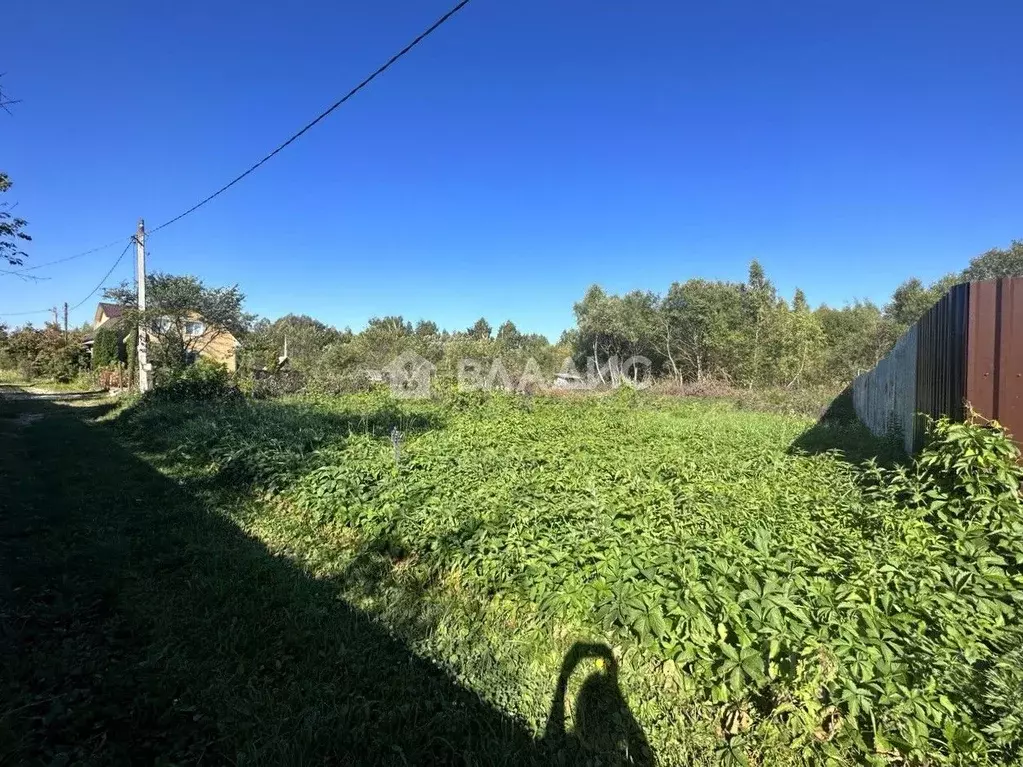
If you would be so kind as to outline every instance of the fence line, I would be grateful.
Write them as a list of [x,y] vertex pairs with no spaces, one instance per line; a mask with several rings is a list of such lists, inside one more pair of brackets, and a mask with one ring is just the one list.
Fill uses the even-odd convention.
[[936,417],[946,415],[959,421],[966,417],[966,403],[982,416],[1000,421],[1017,440],[1023,439],[1023,278],[1007,278],[956,285],[938,302],[897,342],[893,351],[874,368],[853,381],[853,403],[858,416],[871,431],[880,436],[896,435],[911,454],[922,446],[924,421],[920,414]]

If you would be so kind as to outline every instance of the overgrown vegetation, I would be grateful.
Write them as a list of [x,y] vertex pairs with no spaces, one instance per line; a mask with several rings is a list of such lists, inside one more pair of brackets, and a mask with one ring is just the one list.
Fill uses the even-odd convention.
[[68,383],[74,380],[87,368],[88,354],[82,345],[84,335],[81,331],[73,330],[66,333],[56,323],[47,323],[44,327],[36,329],[30,324],[10,332],[5,326],[0,325],[0,369],[16,373],[20,379],[27,381],[42,379],[60,383]]
[[560,657],[577,638],[609,644],[613,649],[626,701],[662,764],[740,763],[1019,764],[1023,569],[1023,525],[1016,449],[996,426],[937,423],[927,451],[912,466],[856,468],[834,453],[807,454],[791,448],[808,425],[805,420],[736,410],[732,404],[656,398],[625,390],[605,398],[530,398],[470,393],[443,400],[397,401],[379,393],[324,400],[176,402],[146,398],[114,423],[122,441],[144,436],[152,460],[187,486],[216,488],[224,510],[249,532],[317,578],[333,577],[341,593],[504,711],[542,732]]

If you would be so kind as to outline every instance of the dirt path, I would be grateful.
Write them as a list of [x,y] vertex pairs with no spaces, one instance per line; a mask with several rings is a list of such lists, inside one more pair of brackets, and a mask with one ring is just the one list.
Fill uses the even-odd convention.
[[0,384],[0,398],[15,400],[71,401],[100,400],[112,396],[109,392],[101,389],[97,390],[70,392],[61,392],[49,390],[43,387],[26,385]]

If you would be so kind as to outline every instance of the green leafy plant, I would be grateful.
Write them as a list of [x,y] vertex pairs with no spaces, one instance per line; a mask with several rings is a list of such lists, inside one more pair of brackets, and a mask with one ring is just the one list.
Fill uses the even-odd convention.
[[[476,393],[426,401],[394,401],[385,391],[334,398],[171,404],[132,415],[163,436],[179,464],[251,487],[296,519],[296,546],[319,559],[340,539],[353,559],[375,558],[415,572],[408,582],[446,584],[462,598],[500,604],[554,631],[572,627],[631,653],[621,672],[643,680],[652,664],[671,669],[685,706],[716,735],[718,759],[731,763],[1000,764],[1021,758],[1020,681],[1023,677],[1023,536],[1018,451],[998,424],[935,422],[926,449],[914,462],[896,467],[852,466],[833,454],[807,455],[788,450],[807,424],[791,417],[738,410],[725,403],[671,400],[631,392],[609,397],[572,399]],[[648,713],[652,744],[669,751],[682,735]],[[448,647],[444,660],[467,673],[472,661]],[[403,433],[401,461],[396,463],[391,434]],[[647,704],[669,709],[682,703],[654,697]],[[444,632],[463,632],[453,615]],[[498,655],[515,645],[510,635]]]

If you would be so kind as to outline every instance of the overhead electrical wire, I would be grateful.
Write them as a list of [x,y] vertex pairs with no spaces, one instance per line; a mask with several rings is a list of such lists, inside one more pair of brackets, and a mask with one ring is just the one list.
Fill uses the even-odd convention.
[[[79,302],[69,309],[74,310],[80,307],[86,302],[100,289],[122,260],[136,240],[134,236],[128,238],[127,244],[108,271],[104,275],[95,288]],[[35,310],[18,312],[0,312],[0,317],[5,317],[24,316],[52,312],[52,309]]]
[[82,306],[87,301],[99,290],[103,287],[103,283],[106,281],[122,260],[136,240],[135,236],[132,236],[123,250],[114,263],[92,291],[78,303],[71,307],[71,310],[75,310]]
[[157,232],[175,223],[208,203],[252,173],[295,141],[345,103],[419,44],[468,4],[471,0],[462,0],[452,8],[385,63],[288,139],[242,173],[220,188],[188,209],[150,230],[149,235]]
[[[151,235],[179,221],[207,204],[238,183],[293,143],[371,83],[466,6],[471,0],[460,1],[387,61],[289,138],[232,180],[181,213],[153,228],[147,234]],[[29,271],[87,256],[114,246],[122,240],[118,239],[92,249],[60,259],[19,269],[15,272]],[[101,281],[84,299],[72,308],[77,309],[94,295],[117,266],[135,240],[134,235]],[[25,312],[0,313],[3,317],[22,316],[50,312],[50,308]]]
[[112,247],[122,242],[124,238],[119,238],[105,244],[70,256],[42,263],[19,267],[13,270],[7,270],[7,273],[16,274],[23,272],[30,271],[73,260],[97,253]]

